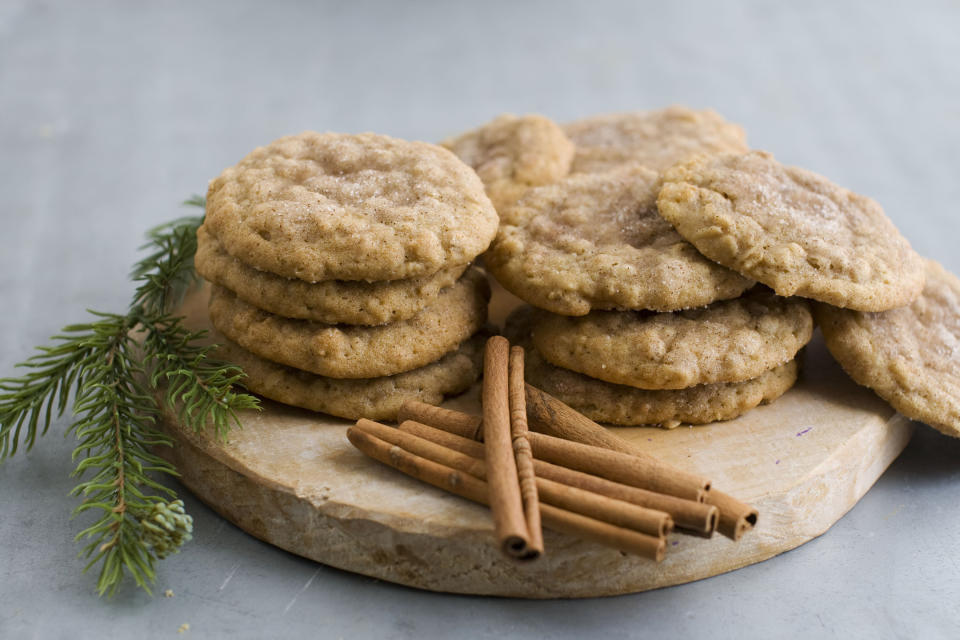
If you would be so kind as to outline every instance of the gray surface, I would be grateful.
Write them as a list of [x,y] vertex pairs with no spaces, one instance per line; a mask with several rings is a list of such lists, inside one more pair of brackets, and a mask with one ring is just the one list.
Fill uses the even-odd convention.
[[[878,199],[918,250],[960,273],[957,237],[960,230],[960,9],[956,3],[657,3],[477,3],[455,7],[444,3],[256,3],[18,2],[0,0],[0,194],[3,243],[0,253],[0,376],[63,325],[83,317],[84,308],[124,309],[130,292],[126,274],[144,230],[179,213],[176,204],[250,149],[283,134],[309,129],[382,132],[408,138],[437,139],[506,111],[544,113],[561,120],[598,112],[684,103],[712,107],[748,128],[752,144]],[[908,449],[856,508],[822,538],[770,561],[698,583],[634,596],[575,602],[527,602],[439,595],[406,589],[310,563],[248,537],[187,496],[196,524],[195,541],[161,567],[157,590],[174,589],[175,598],[150,597],[129,587],[111,601],[97,601],[71,539],[82,523],[67,520],[71,441],[55,435],[0,468],[0,637],[175,637],[182,622],[198,637],[491,637],[914,637],[959,636],[960,443],[922,427]]]

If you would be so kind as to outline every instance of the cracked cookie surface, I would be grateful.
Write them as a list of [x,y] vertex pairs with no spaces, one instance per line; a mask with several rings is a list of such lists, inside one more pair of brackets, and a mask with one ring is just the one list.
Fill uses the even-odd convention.
[[643,309],[669,311],[706,305],[716,300],[736,297],[752,285],[751,281],[707,259],[677,233],[656,211],[656,198],[660,185],[659,174],[643,167],[626,167],[606,173],[570,176],[557,183],[532,189],[504,215],[510,223],[503,225],[485,257],[485,265],[504,287],[533,305],[562,315],[584,315],[592,309]]
[[819,175],[803,169],[781,165],[768,152],[756,151],[748,153],[702,156],[667,170],[658,200],[659,212],[706,257],[771,287],[781,296],[804,296],[840,307],[866,311],[881,311],[909,304],[922,290],[924,278],[923,262],[874,200],[840,187]]
[[327,280],[394,280],[428,275],[453,265],[466,264],[486,249],[498,229],[498,217],[477,175],[449,151],[433,144],[406,141],[370,133],[356,135],[307,132],[281,139],[253,151],[210,183],[204,226],[218,239],[229,254],[260,270],[312,282]]

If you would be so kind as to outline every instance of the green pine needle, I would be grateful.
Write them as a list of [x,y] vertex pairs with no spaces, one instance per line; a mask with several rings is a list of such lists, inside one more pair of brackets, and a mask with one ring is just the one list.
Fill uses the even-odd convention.
[[[16,366],[29,370],[22,377],[0,379],[0,461],[34,445],[38,435],[46,435],[53,419],[63,415],[72,400],[75,420],[68,430],[79,439],[72,457],[77,466],[72,474],[84,480],[70,492],[81,499],[73,514],[98,513],[96,521],[75,536],[77,541],[87,540],[80,554],[89,560],[84,571],[100,564],[97,593],[113,595],[127,574],[148,593],[156,577],[155,562],[175,552],[191,537],[192,521],[173,491],[155,478],[178,475],[174,466],[154,453],[155,447],[172,446],[172,440],[155,427],[164,409],[175,412],[181,422],[196,430],[212,427],[221,439],[239,422],[237,411],[259,408],[257,398],[236,389],[245,376],[239,367],[209,358],[214,347],[203,343],[204,332],[189,331],[172,311],[197,279],[193,266],[197,229],[204,216],[182,217],[148,231],[147,254],[133,269],[130,277],[138,284],[128,312],[124,315],[91,311],[93,321],[66,327],[51,339],[53,345],[38,347],[39,353]],[[203,208],[204,199],[196,195],[184,204]]]

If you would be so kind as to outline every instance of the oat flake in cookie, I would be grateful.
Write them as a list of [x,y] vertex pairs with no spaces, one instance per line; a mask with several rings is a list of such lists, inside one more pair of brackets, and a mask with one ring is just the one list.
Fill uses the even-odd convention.
[[505,288],[533,305],[562,315],[584,315],[592,309],[645,309],[668,311],[706,305],[716,300],[736,297],[754,283],[705,258],[658,215],[655,199],[660,185],[658,174],[643,167],[626,167],[606,173],[569,176],[558,183],[532,189],[504,215],[509,223],[502,226],[484,261],[490,271]]
[[658,110],[608,114],[583,119],[564,125],[564,131],[577,147],[571,173],[593,173],[606,171],[628,164],[639,164],[660,172],[697,153],[744,152],[748,150],[745,133],[740,126],[728,122],[713,110],[693,110],[680,105]]
[[925,280],[923,262],[874,200],[837,186],[818,174],[780,164],[768,152],[756,151],[748,153],[701,156],[667,171],[658,200],[659,213],[707,257],[766,285],[782,296],[800,295],[840,307],[866,311],[880,311],[908,304],[918,296]]
[[671,428],[683,424],[702,424],[734,418],[761,404],[774,401],[793,386],[797,378],[798,364],[796,359],[744,382],[707,384],[678,390],[644,390],[633,387],[606,382],[548,363],[530,343],[530,308],[520,308],[508,318],[505,333],[512,343],[522,345],[526,350],[526,381],[559,399],[595,421],[627,426],[650,424]]
[[213,181],[208,189],[205,228],[220,241],[227,252],[247,265],[285,277],[315,282],[326,280],[390,280],[416,277],[434,273],[445,267],[467,263],[484,251],[496,233],[498,217],[477,175],[447,149],[427,143],[406,141],[370,133],[355,135],[307,132],[258,148]]
[[530,187],[553,183],[568,174],[575,148],[559,126],[548,118],[538,115],[517,116],[504,114],[483,126],[441,143],[474,169],[486,186],[487,192],[499,213],[514,202]]
[[872,389],[901,413],[912,419],[922,421],[951,436],[960,437],[960,280],[937,263],[927,260],[926,265],[926,284],[921,295],[909,306],[880,313],[867,313],[840,309],[824,304],[815,305],[814,311],[829,350],[851,377],[859,383]]
[[755,378],[793,359],[812,336],[813,322],[807,301],[800,298],[781,298],[765,287],[759,286],[739,298],[718,302],[706,307],[671,313],[655,313],[616,311],[596,311],[581,317],[567,317],[540,311],[535,314],[532,323],[532,341],[542,356],[552,364],[579,372],[604,381],[645,389],[681,389],[703,384],[740,382]]

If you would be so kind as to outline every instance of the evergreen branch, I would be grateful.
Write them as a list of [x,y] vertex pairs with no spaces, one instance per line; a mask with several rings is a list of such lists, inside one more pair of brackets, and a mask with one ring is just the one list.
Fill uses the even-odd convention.
[[[145,249],[151,252],[134,266],[131,276],[138,285],[126,315],[91,311],[94,321],[66,327],[35,355],[19,365],[30,370],[22,377],[0,379],[0,461],[15,453],[22,444],[29,451],[38,436],[46,434],[54,417],[63,416],[72,395],[75,420],[68,430],[77,436],[74,476],[86,478],[71,492],[82,499],[73,514],[94,513],[99,517],[75,537],[88,542],[80,554],[88,559],[85,571],[99,563],[98,593],[113,595],[127,573],[146,591],[155,579],[155,563],[189,541],[193,522],[173,493],[155,477],[178,475],[174,466],[153,452],[156,447],[171,446],[174,442],[155,427],[163,407],[176,412],[182,423],[199,430],[211,425],[219,437],[225,437],[231,427],[239,424],[237,411],[260,407],[255,397],[234,389],[244,378],[241,368],[209,358],[214,346],[203,344],[204,333],[184,328],[181,318],[170,313],[197,279],[193,266],[197,229],[203,217],[190,215],[149,230]],[[203,207],[205,201],[196,195],[184,204]],[[142,338],[142,345],[132,336],[135,329]]]
[[232,424],[240,425],[236,410],[258,408],[258,403],[254,397],[234,390],[235,386],[241,384],[245,375],[240,367],[208,358],[213,346],[197,344],[205,337],[206,332],[193,332],[183,327],[180,319],[167,317],[157,323],[149,325],[144,345],[153,365],[151,383],[155,388],[166,382],[166,405],[179,407],[178,418],[184,424],[198,431],[210,423],[220,438],[225,438]]
[[16,453],[21,442],[25,442],[28,451],[32,448],[37,435],[45,435],[49,428],[52,418],[62,416],[67,406],[71,389],[78,390],[81,383],[79,376],[97,355],[95,347],[89,343],[92,324],[65,326],[62,334],[53,336],[52,340],[59,344],[38,347],[39,353],[16,366],[32,370],[20,378],[0,378],[0,457],[0,461]]
[[[103,560],[97,588],[101,595],[115,593],[124,572],[129,573],[136,583],[149,592],[149,583],[155,579],[154,556],[149,548],[140,541],[141,534],[138,516],[145,516],[152,508],[158,497],[146,495],[138,486],[161,486],[146,477],[148,468],[172,475],[176,473],[172,465],[152,454],[144,443],[150,441],[171,445],[171,441],[153,428],[158,408],[154,399],[138,380],[143,372],[136,355],[136,345],[132,343],[126,318],[118,316],[98,324],[94,332],[104,357],[90,368],[87,379],[81,387],[74,408],[79,419],[72,427],[79,441],[72,458],[81,460],[73,474],[80,477],[90,470],[94,474],[76,487],[71,494],[83,497],[83,501],[74,511],[75,515],[91,510],[101,513],[95,523],[79,533],[76,540],[91,539],[81,553],[91,559],[88,568]],[[173,494],[168,488],[164,493]]]
[[[193,261],[197,246],[196,233],[203,220],[203,215],[182,217],[156,227],[147,232],[148,242],[141,246],[141,250],[152,249],[151,253],[137,263],[131,273],[131,278],[140,284],[135,293],[131,308],[141,309],[147,313],[162,314],[179,304],[186,292],[198,279],[194,267]],[[205,207],[205,200],[199,196],[193,196],[183,204],[190,206]]]

